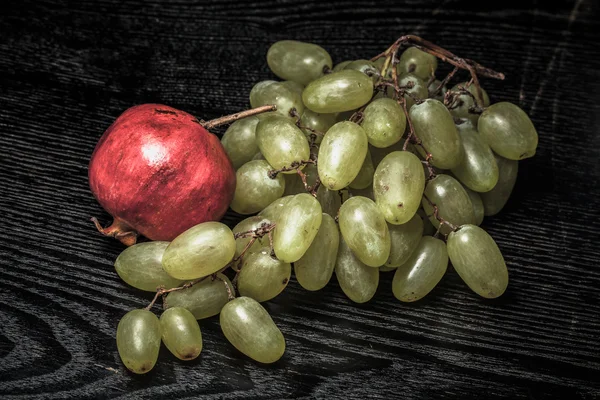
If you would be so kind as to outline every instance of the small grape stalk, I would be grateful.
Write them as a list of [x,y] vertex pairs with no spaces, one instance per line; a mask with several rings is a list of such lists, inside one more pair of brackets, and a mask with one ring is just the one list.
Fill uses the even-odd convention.
[[[328,52],[318,45],[287,40],[274,43],[266,56],[271,71],[285,81],[259,81],[250,92],[250,105],[261,111],[226,117],[226,122],[234,122],[220,140],[236,171],[237,184],[230,209],[246,217],[232,229],[219,222],[206,222],[193,226],[170,241],[140,243],[125,250],[114,264],[123,281],[141,290],[157,290],[153,300],[144,310],[133,310],[123,317],[117,331],[118,351],[126,367],[136,373],[146,373],[155,365],[161,340],[179,360],[196,359],[204,348],[198,321],[218,314],[223,334],[236,349],[259,363],[275,363],[284,355],[286,343],[282,333],[261,303],[277,297],[288,285],[293,269],[299,285],[310,291],[322,290],[335,274],[342,290],[353,303],[369,302],[377,291],[381,272],[393,271],[392,294],[401,302],[417,302],[433,290],[447,273],[449,263],[471,290],[486,299],[501,296],[508,286],[508,268],[497,244],[480,226],[485,216],[496,215],[507,203],[517,178],[519,160],[534,156],[539,138],[530,118],[516,105],[505,102],[491,103],[487,92],[481,87],[480,78],[505,79],[503,74],[452,53],[415,35],[402,36],[373,59],[345,60],[334,66]],[[438,59],[455,67],[443,79],[436,78]],[[161,296],[164,310],[160,320],[150,311]],[[463,69],[470,76],[448,90],[448,85]]]

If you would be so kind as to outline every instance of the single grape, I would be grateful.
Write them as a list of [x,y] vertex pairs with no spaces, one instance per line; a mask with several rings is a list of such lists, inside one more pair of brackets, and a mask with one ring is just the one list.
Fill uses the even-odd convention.
[[388,228],[390,233],[390,239],[391,245],[389,257],[385,264],[388,267],[395,268],[404,264],[415,250],[423,234],[423,221],[420,215],[416,214],[406,223],[399,225],[388,224]]
[[397,69],[400,74],[411,73],[426,81],[433,75],[434,75],[438,65],[438,62],[436,57],[415,47],[409,47],[401,54],[399,62],[397,65]]
[[165,272],[162,266],[162,261],[163,255],[169,243],[164,241],[153,241],[136,244],[125,249],[117,258],[114,265],[116,271],[120,278],[128,284],[138,289],[148,291],[155,292],[160,285],[166,289],[180,286],[183,282],[183,280],[173,278]]
[[495,187],[490,191],[480,194],[486,216],[493,216],[500,212],[508,200],[515,184],[518,173],[518,161],[514,160],[510,160],[494,154],[499,171],[499,178]]
[[231,261],[235,253],[236,245],[233,234],[227,226],[219,222],[204,222],[185,231],[175,238],[165,250],[162,262],[164,270],[171,276],[177,279],[189,280],[207,276],[221,269]]
[[218,272],[214,280],[210,277],[203,280],[188,288],[172,292],[168,294],[164,302],[164,308],[167,309],[174,307],[181,307],[186,309],[191,312],[196,319],[204,319],[219,314],[224,305],[228,302],[229,298],[227,288],[227,284],[231,289],[232,285],[228,277]]
[[[427,150],[432,155],[431,164],[436,167],[442,169],[450,169],[459,165],[463,158],[461,143],[453,118],[447,109],[441,102],[432,99],[428,99],[423,102],[411,108],[409,115],[413,124],[416,136],[420,139]],[[419,146],[419,153],[424,154],[421,148]]]
[[370,145],[380,148],[386,148],[400,141],[406,127],[406,116],[400,105],[398,105],[397,101],[389,98],[380,98],[371,102],[364,110],[361,125],[365,131]]
[[[301,116],[300,122],[301,126],[313,129],[321,133],[325,134],[336,122],[337,117],[336,114],[323,114],[317,113],[307,108],[306,108]],[[308,129],[302,129],[309,141],[310,139],[310,135],[315,134]],[[322,142],[323,136],[315,133],[316,137],[315,143],[319,144]]]
[[260,152],[260,151],[258,152],[253,156],[251,161],[254,160],[265,160],[264,156]]
[[357,303],[364,303],[370,300],[374,295],[377,289],[379,282],[379,268],[374,268],[366,265],[359,260],[353,253],[344,240],[342,236],[340,236],[339,248],[335,266],[335,275],[342,290],[349,299]]
[[479,225],[483,222],[484,216],[484,206],[481,198],[480,193],[474,191],[463,185],[463,187],[469,196],[470,199],[473,206],[474,217],[475,217],[474,221],[475,225]]
[[283,355],[285,351],[285,340],[281,332],[265,309],[256,300],[241,296],[229,302],[224,306],[220,316],[220,322],[221,328],[225,336],[232,345],[245,355],[259,362],[266,363],[272,363],[280,359]]
[[[475,222],[474,209],[468,194],[460,183],[452,177],[444,174],[440,174],[428,182],[425,188],[424,193],[431,202],[437,206],[439,213],[439,217],[457,226],[465,224],[471,224]],[[440,222],[435,218],[433,208],[427,200],[423,197],[422,205],[432,224],[437,228],[440,226]],[[440,230],[443,234],[448,234],[451,230],[445,223]]]
[[143,374],[149,372],[154,366],[157,360],[160,347],[161,337],[161,328],[159,320],[152,312],[142,309],[137,309],[129,312],[119,321],[116,337],[118,353],[124,365],[132,372],[138,374]]
[[277,223],[281,212],[287,204],[293,197],[292,195],[289,195],[278,199],[273,202],[260,212],[257,215],[269,220],[274,223]]
[[490,106],[482,113],[478,122],[478,130],[493,151],[503,157],[513,160],[519,160],[531,157],[535,154],[538,143],[538,134],[533,124],[525,112],[517,106],[508,102],[500,102]]
[[357,109],[370,101],[373,94],[373,84],[370,78],[364,74],[358,71],[350,70],[345,70],[328,74],[310,83],[305,89],[303,93],[302,99],[307,108],[319,113],[335,113]]
[[[290,119],[275,115],[271,115],[261,120],[257,126],[256,131],[256,135],[257,143],[261,152],[269,163],[274,169],[279,169],[290,166],[293,162],[297,162],[309,159],[310,153],[309,145],[304,134]],[[283,173],[293,174],[297,172],[293,170]]]
[[271,203],[284,194],[285,186],[285,181],[283,175],[279,174],[274,178],[269,177],[269,173],[273,168],[267,161],[261,160],[257,160],[248,162],[238,169],[236,173],[236,186],[233,199],[230,206],[234,211],[240,214],[253,214],[259,212]]
[[482,98],[479,94],[477,88],[474,84],[469,85],[467,82],[463,82],[454,86],[450,91],[458,93],[461,88],[466,90],[473,95],[463,94],[457,95],[455,101],[448,107],[452,107],[449,112],[456,118],[461,119],[469,119],[476,127],[479,117],[479,113],[473,113],[469,111],[472,107],[476,106],[474,97],[478,99],[478,105],[481,107],[488,107],[490,104],[489,96],[485,90],[481,88],[483,96]]
[[302,193],[294,196],[285,206],[276,222],[273,238],[273,244],[275,253],[278,259],[290,263],[294,262],[301,258],[313,241],[319,229],[322,219],[322,210],[320,205],[316,198],[307,193]]
[[255,136],[256,128],[260,118],[252,116],[236,121],[230,125],[222,137],[221,142],[233,165],[236,170],[244,164],[253,159],[254,155],[259,151]]
[[460,227],[458,231],[449,233],[447,244],[449,257],[455,270],[466,284],[476,293],[485,298],[496,298],[504,293],[508,284],[508,271],[503,257],[497,245],[488,233],[478,226],[468,224]]
[[445,243],[439,239],[428,236],[423,236],[407,262],[397,268],[392,283],[392,292],[397,299],[404,302],[411,302],[416,301],[424,297],[437,285],[444,275],[446,271],[448,263],[448,254]]
[[173,307],[164,311],[160,319],[160,323],[162,336],[162,340],[165,345],[173,355],[182,360],[192,360],[198,357],[202,349],[202,337],[200,328],[194,316],[191,312],[184,308],[180,307]]
[[350,188],[357,189],[364,189],[372,185],[374,172],[374,168],[371,156],[367,149],[367,153],[358,174],[354,179],[349,185]]
[[339,190],[344,188],[350,184],[357,176],[365,159],[368,148],[368,143],[366,133],[358,124],[348,121],[338,122],[329,129],[320,146],[318,156],[318,173],[323,185],[332,190]]
[[425,185],[425,179],[421,162],[418,157],[411,153],[406,151],[397,151],[389,154],[380,162],[375,172],[373,182],[373,190],[376,202],[379,209],[387,222],[394,224],[402,224],[409,221],[414,215],[419,207],[422,195]]
[[369,60],[361,59],[352,61],[346,65],[345,64],[344,70],[355,70],[363,73],[372,79],[373,84],[375,84],[379,78],[380,72],[374,63]]
[[274,74],[283,79],[294,81],[299,83],[305,85],[323,75],[325,68],[332,68],[332,61],[330,56],[326,50],[319,46],[311,43],[289,40],[284,40],[273,43],[267,53],[267,63]]
[[322,289],[330,280],[334,270],[339,246],[339,231],[336,223],[332,216],[323,213],[321,225],[315,238],[308,249],[300,259],[294,263],[294,269],[297,281],[304,288],[311,291]]
[[[252,216],[245,219],[240,222],[234,227],[232,231],[234,235],[240,233],[255,230],[266,224],[270,224],[273,222],[261,215]],[[269,247],[269,241],[267,236],[263,236],[262,238],[257,238],[251,246],[246,250],[246,254],[254,252],[259,252],[264,248]],[[239,257],[249,243],[253,239],[250,237],[241,237],[236,240],[236,248],[235,257]]]
[[325,186],[321,185],[317,191],[317,199],[322,207],[322,212],[328,214],[333,217],[337,216],[338,211],[341,206],[341,199],[340,195],[338,191],[333,191],[326,188]]
[[260,120],[272,115],[279,115],[287,118],[292,119],[290,112],[294,110],[300,115],[304,110],[304,105],[302,101],[302,96],[298,94],[297,90],[281,82],[268,80],[259,82],[255,84],[250,93],[250,103],[253,108],[266,105],[277,105],[277,110],[273,112],[264,113],[257,116]]
[[260,252],[253,253],[245,257],[238,277],[237,286],[240,295],[249,297],[259,302],[263,302],[272,299],[282,292],[288,284],[291,274],[291,265],[272,257],[269,250]]
[[405,74],[400,76],[398,82],[399,86],[404,88],[404,90],[408,93],[403,96],[406,102],[406,107],[408,111],[414,106],[415,102],[414,97],[420,100],[424,100],[428,98],[428,93],[427,84],[420,78],[412,74]]
[[348,61],[343,61],[339,63],[334,66],[332,71],[335,72],[337,72],[342,70],[346,67],[345,66],[352,62],[352,60],[346,60]]
[[339,224],[341,233],[349,247],[361,262],[371,267],[379,267],[385,263],[390,253],[390,237],[386,221],[376,204],[368,198],[356,196],[349,199],[342,204],[339,213]]

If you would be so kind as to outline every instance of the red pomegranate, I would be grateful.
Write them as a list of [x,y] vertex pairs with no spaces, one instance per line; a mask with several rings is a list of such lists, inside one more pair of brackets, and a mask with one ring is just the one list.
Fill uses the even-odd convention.
[[161,104],[144,104],[127,109],[107,130],[97,144],[89,163],[89,181],[92,192],[102,207],[114,217],[114,224],[104,229],[95,221],[99,229],[103,234],[117,238],[127,245],[135,244],[138,233],[152,240],[171,240],[190,227],[205,221],[219,220],[227,210],[235,190],[235,171],[218,138],[206,130],[195,117],[185,112]]

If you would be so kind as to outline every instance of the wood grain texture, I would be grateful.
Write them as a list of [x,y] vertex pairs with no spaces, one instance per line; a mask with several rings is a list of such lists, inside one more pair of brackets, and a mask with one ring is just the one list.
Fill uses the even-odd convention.
[[[341,0],[331,2],[282,0],[275,2],[229,0],[213,1],[38,1],[5,1],[0,7],[0,214],[0,395],[1,399],[208,398],[429,398],[600,399],[600,251],[596,241],[600,232],[600,129],[600,66],[598,4],[592,0],[565,1],[551,4],[533,0],[494,2],[435,0],[396,2]],[[483,222],[505,255],[511,279],[506,295],[491,302],[477,297],[451,272],[423,302],[402,305],[391,296],[391,274],[384,275],[375,299],[364,305],[351,304],[334,280],[324,290],[307,293],[293,280],[283,294],[265,305],[288,340],[284,359],[267,367],[248,360],[225,341],[215,317],[201,322],[205,346],[200,359],[183,364],[162,348],[158,366],[146,376],[133,376],[124,369],[116,352],[115,333],[118,320],[130,309],[145,306],[152,296],[126,286],[118,277],[112,265],[123,246],[100,236],[88,220],[92,215],[109,222],[87,187],[87,163],[97,140],[114,119],[129,106],[146,102],[161,102],[208,119],[247,108],[250,88],[259,80],[274,78],[267,68],[265,54],[271,42],[285,38],[312,41],[325,47],[336,61],[374,56],[405,32],[416,34],[507,74],[506,82],[484,81],[492,101],[507,100],[521,105],[532,117],[541,138],[536,158],[521,162],[515,193],[502,213]],[[232,226],[239,217],[229,213],[225,221]]]

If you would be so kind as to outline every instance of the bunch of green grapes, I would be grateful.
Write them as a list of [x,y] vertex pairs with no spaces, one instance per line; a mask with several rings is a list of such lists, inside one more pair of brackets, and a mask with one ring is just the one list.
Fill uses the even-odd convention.
[[247,217],[232,229],[219,222],[208,222],[193,227],[170,242],[141,243],[124,250],[114,265],[124,281],[135,287],[165,295],[165,310],[159,320],[149,308],[131,311],[122,318],[117,331],[118,351],[125,365],[135,373],[145,373],[155,365],[161,340],[176,357],[185,360],[198,357],[203,345],[198,320],[220,314],[220,324],[226,338],[241,352],[262,363],[276,362],[285,352],[284,336],[261,304],[279,295],[286,288],[293,270],[300,285],[311,292],[324,288],[334,275],[347,298],[360,304],[370,300],[378,288],[380,272],[394,271],[392,294],[402,302],[416,301],[427,295],[444,277],[449,261],[468,287],[484,298],[495,298],[503,294],[508,284],[508,269],[496,243],[480,226],[485,216],[495,215],[505,206],[517,178],[518,160],[534,156],[539,138],[531,120],[517,105],[506,102],[492,104],[476,77],[447,89],[446,85],[456,71],[441,81],[436,78],[437,52],[410,46],[400,54],[396,45],[373,60],[349,60],[333,66],[329,53],[315,44],[283,40],[272,45],[267,54],[269,68],[284,81],[265,80],[256,84],[250,92],[250,106],[276,105],[276,110],[238,120],[223,134],[222,143],[236,169],[237,186],[230,208]]

